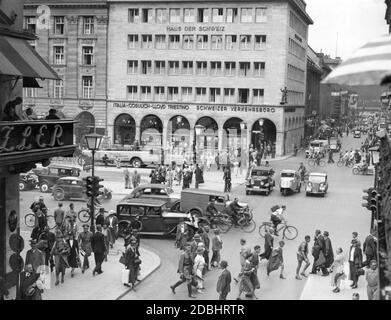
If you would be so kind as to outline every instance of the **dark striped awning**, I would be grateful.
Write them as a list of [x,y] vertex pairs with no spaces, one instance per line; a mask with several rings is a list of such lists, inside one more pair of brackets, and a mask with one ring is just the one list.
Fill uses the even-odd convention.
[[7,36],[0,36],[0,74],[3,75],[17,76],[34,78],[49,79],[59,79],[58,75],[29,44],[26,40]]

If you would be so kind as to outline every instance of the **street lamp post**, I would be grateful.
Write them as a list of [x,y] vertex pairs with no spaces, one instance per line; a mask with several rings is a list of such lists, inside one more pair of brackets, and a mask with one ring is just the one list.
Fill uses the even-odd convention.
[[194,147],[195,145],[194,151],[193,162],[197,163],[197,156],[198,148],[197,141],[197,137],[201,135],[205,128],[201,125],[196,125],[195,128],[195,136]]
[[247,137],[247,123],[243,122],[240,123],[241,133],[241,138],[242,142],[241,149],[241,166],[245,168],[247,168],[247,155],[248,151],[247,148],[248,144]]
[[[95,133],[91,134],[85,135],[85,139],[86,141],[87,147],[92,153],[92,174],[93,180],[94,182],[95,173],[94,169],[95,163],[95,152],[99,149],[103,136],[102,136],[98,134]],[[90,208],[90,213],[91,225],[90,229],[94,234],[95,230],[95,199],[94,192],[91,196],[90,203],[91,203]]]

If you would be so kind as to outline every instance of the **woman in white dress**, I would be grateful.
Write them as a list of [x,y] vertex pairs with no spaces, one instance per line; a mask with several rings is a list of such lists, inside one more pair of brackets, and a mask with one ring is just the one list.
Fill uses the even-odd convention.
[[198,247],[196,252],[197,254],[194,260],[193,269],[193,273],[195,276],[198,282],[197,288],[197,292],[202,294],[204,293],[203,288],[204,290],[203,281],[203,270],[205,266],[204,252],[204,248],[200,246],[201,247]]

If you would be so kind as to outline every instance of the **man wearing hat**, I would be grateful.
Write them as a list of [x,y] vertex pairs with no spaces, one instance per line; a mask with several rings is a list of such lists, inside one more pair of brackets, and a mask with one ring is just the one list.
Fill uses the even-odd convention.
[[60,202],[58,203],[58,207],[54,212],[54,219],[57,226],[57,228],[61,229],[64,222],[65,215],[65,211],[62,208],[63,204]]
[[204,251],[205,251],[203,244],[199,243],[199,244],[196,251],[196,255],[194,259],[193,272],[193,273],[196,277],[198,282],[197,288],[197,292],[203,294],[204,284],[203,286],[204,281],[203,276],[203,271],[205,267]]
[[227,296],[230,291],[231,275],[230,271],[227,269],[228,265],[227,261],[223,260],[220,264],[221,269],[223,270],[218,279],[217,285],[216,289],[219,294],[219,300],[226,300]]
[[37,240],[33,239],[30,242],[31,249],[27,251],[26,255],[25,264],[31,264],[34,272],[37,272],[39,266],[45,265],[45,261],[43,252],[38,249],[37,248]]
[[314,258],[313,266],[312,269],[311,274],[317,274],[318,268],[319,270],[318,260],[324,247],[324,239],[322,235],[320,230],[316,230],[315,233],[314,240],[314,244],[312,250],[312,254]]
[[104,236],[102,232],[102,225],[98,224],[96,226],[96,232],[92,235],[91,239],[91,243],[92,251],[94,252],[95,266],[94,270],[93,271],[93,276],[95,276],[95,273],[101,274],[103,272],[101,267],[104,260],[106,250],[107,250],[105,243]]
[[84,256],[82,269],[82,273],[84,273],[86,269],[90,268],[89,267],[89,262],[88,258],[91,254],[92,253],[91,240],[93,233],[89,231],[89,225],[84,223],[83,228],[83,232],[80,233],[78,237],[79,246],[81,249],[82,255]]
[[331,241],[329,237],[329,233],[328,231],[324,231],[323,235],[324,239],[324,245],[325,243],[324,250],[325,248],[324,253],[326,261],[324,267],[322,268],[322,272],[324,276],[329,274],[329,272],[326,268],[330,268],[334,261],[334,254]]
[[215,229],[214,231],[213,229],[214,235],[212,238],[212,253],[211,266],[214,267],[218,267],[220,262],[220,251],[222,250],[222,246],[223,242],[220,237],[220,231],[219,229]]
[[32,265],[28,263],[26,263],[24,271],[20,273],[20,299],[23,300],[41,300],[41,292],[39,288],[38,290],[37,283],[37,282],[40,276],[40,274],[35,272],[33,269]]
[[109,212],[109,216],[107,217],[105,222],[108,227],[108,236],[109,240],[110,248],[113,248],[113,246],[116,240],[118,232],[118,218],[116,217],[116,213],[114,210],[110,210]]
[[196,298],[195,297],[192,292],[192,284],[191,286],[192,279],[192,275],[193,261],[191,257],[191,248],[190,244],[187,244],[184,248],[184,252],[181,254],[178,266],[178,270],[177,271],[180,275],[180,280],[176,283],[170,287],[174,295],[175,293],[175,289],[180,285],[186,282],[187,284],[188,293],[188,297],[192,298]]
[[105,215],[104,217],[105,209],[102,207],[101,207],[98,212],[95,218],[96,218],[95,224],[98,225],[99,225],[103,226],[105,223]]
[[196,251],[198,247],[198,244],[202,242],[202,239],[200,234],[196,233],[193,238],[193,242],[191,244],[191,256],[194,262],[194,259],[197,253]]

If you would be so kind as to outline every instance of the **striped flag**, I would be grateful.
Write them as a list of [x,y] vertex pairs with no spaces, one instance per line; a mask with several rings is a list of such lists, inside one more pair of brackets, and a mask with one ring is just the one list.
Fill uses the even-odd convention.
[[363,85],[380,85],[384,78],[391,75],[391,35],[385,35],[369,42],[359,49],[350,57],[342,63],[325,78],[322,83],[329,84],[350,85],[348,86]]

